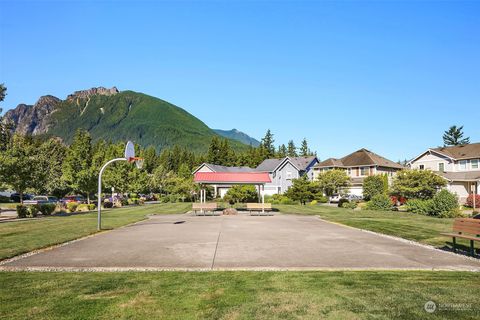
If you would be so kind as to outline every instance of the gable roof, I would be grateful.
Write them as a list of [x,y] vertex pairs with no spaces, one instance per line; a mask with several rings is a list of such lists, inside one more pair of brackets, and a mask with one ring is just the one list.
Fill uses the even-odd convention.
[[281,165],[286,161],[289,161],[297,170],[301,171],[305,171],[312,162],[317,159],[316,156],[310,156],[308,157],[288,157],[277,159],[267,159],[262,162],[255,170],[261,172],[273,172]]
[[233,184],[259,184],[270,183],[271,181],[268,173],[256,172],[198,172],[194,174],[194,181],[198,183],[204,183]]
[[463,159],[480,158],[480,143],[474,143],[465,145],[446,147],[432,148],[431,150],[444,154],[456,160]]
[[257,166],[256,171],[267,172],[273,172],[285,159],[286,158],[283,158],[279,159],[268,159],[264,160],[261,164]]
[[311,156],[307,157],[295,157],[289,158],[293,165],[297,167],[300,171],[305,171],[313,161],[317,159],[316,156]]
[[207,163],[204,163],[201,165],[193,172],[194,174],[204,166],[206,166],[211,170],[214,172],[254,172],[257,170],[256,169],[244,166],[235,167],[233,166],[225,166]]
[[316,165],[315,167],[345,167],[368,166],[374,166],[372,165],[383,167],[399,169],[405,168],[401,165],[383,157],[366,149],[362,148],[340,159],[330,158]]

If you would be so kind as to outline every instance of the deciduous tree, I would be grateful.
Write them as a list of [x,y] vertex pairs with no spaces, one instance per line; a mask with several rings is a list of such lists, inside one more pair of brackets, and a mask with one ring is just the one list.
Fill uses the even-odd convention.
[[446,186],[447,181],[442,177],[429,170],[400,170],[396,175],[393,181],[392,190],[394,194],[410,199],[431,199],[437,192],[441,188]]

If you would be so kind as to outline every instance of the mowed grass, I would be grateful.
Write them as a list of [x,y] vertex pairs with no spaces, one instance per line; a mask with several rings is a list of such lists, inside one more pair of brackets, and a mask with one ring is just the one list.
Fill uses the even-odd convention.
[[[453,219],[444,219],[403,212],[387,211],[354,210],[320,205],[274,205],[280,212],[285,213],[311,215],[319,215],[322,219],[354,227],[399,237],[438,247],[443,247],[452,242],[451,237],[442,236],[440,233],[445,232],[452,232]],[[468,242],[459,240],[459,244],[467,245]]]
[[[0,259],[8,258],[37,249],[46,247],[89,235],[97,232],[97,212],[91,212],[83,214],[77,214],[69,216],[53,216],[40,219],[0,223]],[[146,215],[151,214],[162,214],[183,213],[187,211],[191,208],[191,204],[187,203],[170,203],[168,204],[157,204],[102,211],[102,229],[109,229],[115,228],[145,219]]]
[[[19,319],[323,319],[478,319],[480,311],[476,298],[480,295],[479,275],[475,273],[459,272],[408,272],[404,271],[390,272],[246,272],[154,272],[78,273],[0,272],[0,301],[0,318]],[[432,300],[437,304],[437,310],[431,315],[424,310],[425,302]]]

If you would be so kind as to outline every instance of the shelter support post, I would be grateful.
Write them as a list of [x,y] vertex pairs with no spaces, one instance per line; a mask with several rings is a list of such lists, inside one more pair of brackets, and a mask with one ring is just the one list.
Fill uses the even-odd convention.
[[262,205],[262,212],[263,214],[265,212],[265,208],[264,203],[265,205],[264,193],[265,195],[264,189],[264,185],[261,185],[261,189]]

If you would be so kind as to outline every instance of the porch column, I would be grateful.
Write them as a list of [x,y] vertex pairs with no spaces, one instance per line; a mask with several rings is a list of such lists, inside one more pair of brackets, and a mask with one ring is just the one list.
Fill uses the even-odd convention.
[[217,198],[217,185],[214,185],[214,198]]
[[262,213],[264,213],[264,185],[261,185],[261,189],[262,205]]

